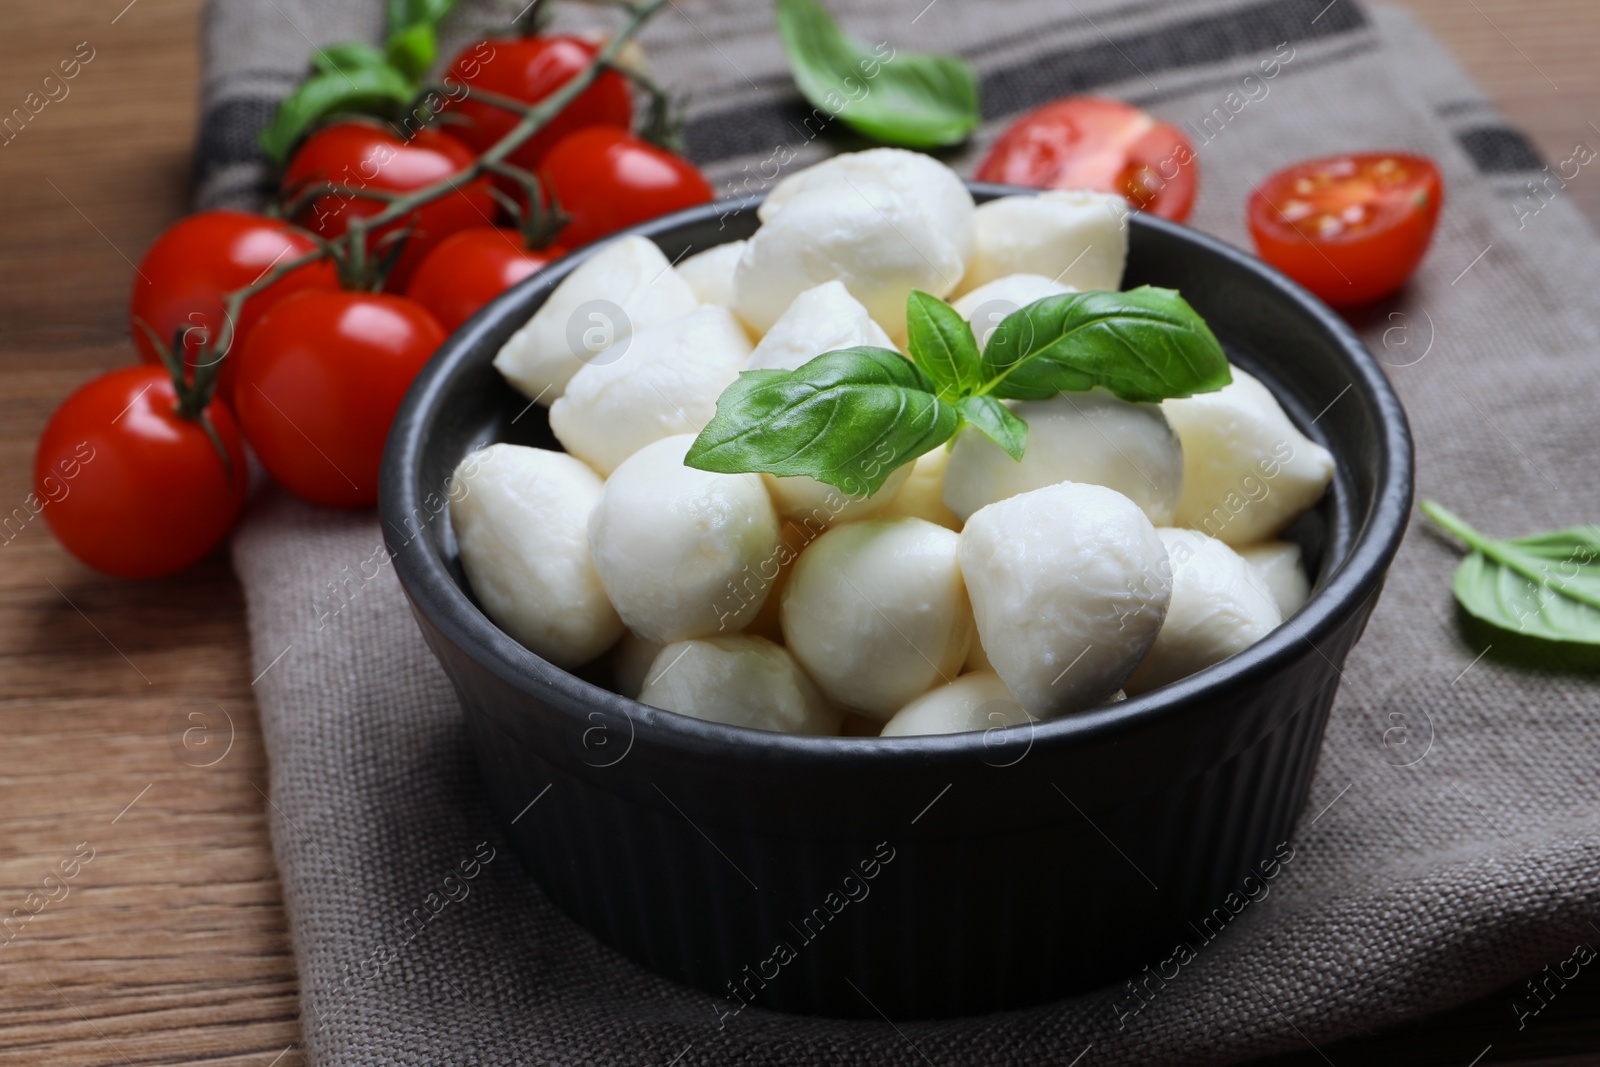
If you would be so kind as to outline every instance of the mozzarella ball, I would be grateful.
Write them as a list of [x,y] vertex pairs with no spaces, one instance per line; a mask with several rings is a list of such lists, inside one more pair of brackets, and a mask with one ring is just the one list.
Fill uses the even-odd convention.
[[801,292],[837,278],[891,337],[905,332],[907,296],[915,288],[943,297],[961,280],[964,263],[953,239],[904,193],[880,183],[856,182],[798,192],[748,241],[735,274],[735,311],[758,331],[768,331]]
[[1144,513],[1128,498],[1106,487],[1067,482],[1004,499],[975,512],[961,531],[959,556],[982,644],[994,668],[1024,709],[1041,719],[1098,706],[1119,689],[1155,641],[1173,589],[1164,544]]
[[1161,405],[1182,443],[1184,463],[1183,490],[1172,525],[1200,530],[1231,545],[1244,545],[1270,539],[1321,498],[1333,475],[1333,459],[1326,449],[1307,438],[1293,424],[1266,385],[1234,366],[1232,383],[1221,390],[1187,398],[1163,401]]
[[626,343],[627,351],[613,361],[602,358],[581,368],[571,379],[563,396],[550,407],[550,429],[567,450],[608,475],[626,458],[649,443],[676,434],[700,431],[715,415],[718,396],[737,377],[751,350],[747,337],[729,312],[720,306],[704,305],[685,315],[637,331]]
[[1181,445],[1158,404],[1124,402],[1101,388],[1084,393],[1064,393],[1047,400],[1010,403],[1012,411],[1029,425],[1023,460],[1017,461],[983,434],[969,428],[957,435],[944,479],[944,502],[963,520],[990,503],[1065,480],[1113,488],[1136,503],[1155,525],[1170,525],[1181,495],[1184,461]]
[[857,346],[872,346],[893,349],[894,343],[839,280],[831,280],[800,293],[756,346],[748,361],[748,369],[794,370],[825,352]]
[[926,153],[886,147],[836,155],[785,178],[776,185],[758,209],[758,217],[766,224],[797,194],[825,187],[877,182],[900,190],[926,213],[935,226],[952,237],[963,260],[971,254],[974,201],[965,184],[952,169]]
[[842,715],[830,706],[784,648],[764,638],[746,635],[730,635],[679,641],[666,645],[656,657],[639,699],[642,703],[712,722],[791,734],[837,735]]
[[955,678],[972,635],[971,613],[957,560],[957,535],[922,519],[866,520],[835,527],[813,542],[801,555],[782,597],[781,618],[785,642],[804,668],[830,698],[882,722],[941,680]]
[[1170,605],[1154,645],[1124,685],[1129,694],[1137,695],[1199,671],[1253,645],[1282,622],[1282,614],[1261,579],[1243,559],[1224,543],[1193,530],[1165,529],[1157,531],[1170,559],[1172,589]]
[[958,291],[965,294],[998,279],[1020,273],[1040,275],[1056,283],[1079,290],[1119,290],[1127,256],[1127,203],[1120,195],[1077,191],[1046,190],[1038,194],[1002,197],[978,206],[974,219],[974,248]]
[[718,245],[682,259],[675,268],[682,279],[686,281],[700,303],[730,307],[733,302],[733,283],[735,268],[747,242],[741,240]]
[[1034,721],[1021,707],[997,675],[992,672],[967,674],[917,697],[894,715],[882,729],[880,737],[941,734],[980,731]]
[[950,455],[949,448],[938,447],[918,458],[909,468],[909,473],[897,493],[877,514],[882,518],[905,517],[919,518],[958,532],[962,521],[943,501],[944,480]]
[[1075,291],[1069,287],[1042,275],[1018,273],[996,279],[969,291],[952,302],[953,308],[972,325],[980,350],[985,348],[994,331],[1008,315],[1046,297]]
[[1310,584],[1303,564],[1301,547],[1293,541],[1271,541],[1236,549],[1240,556],[1253,567],[1286,619],[1303,605],[1310,595]]
[[803,522],[811,520],[826,526],[860,519],[878,513],[891,503],[910,473],[910,465],[904,465],[890,473],[882,487],[870,495],[849,492],[807,476],[762,476],[779,514],[786,519]]
[[630,235],[614,240],[574,270],[554,290],[531,318],[508,340],[495,357],[494,365],[519,392],[548,406],[561,396],[572,376],[585,364],[597,361],[604,350],[611,359],[625,351],[621,343],[639,329],[688,313],[699,303],[688,283],[674,271],[657,246],[645,238]]
[[450,515],[464,570],[476,598],[496,625],[536,654],[567,670],[582,665],[606,650],[622,632],[622,623],[607,598],[591,558],[587,534],[588,520],[602,494],[602,480],[582,462],[561,452],[498,443],[464,457],[453,474]]
[[622,637],[611,650],[611,662],[613,690],[621,695],[637,699],[649,674],[650,668],[663,646],[657,643],[645,641],[629,631],[625,631]]
[[741,630],[755,615],[767,593],[760,585],[749,597],[740,594],[749,573],[778,551],[779,522],[758,474],[717,474],[685,466],[683,460],[694,438],[684,434],[652,443],[625,460],[606,482],[589,522],[589,542],[600,581],[626,626],[644,640],[662,643]]

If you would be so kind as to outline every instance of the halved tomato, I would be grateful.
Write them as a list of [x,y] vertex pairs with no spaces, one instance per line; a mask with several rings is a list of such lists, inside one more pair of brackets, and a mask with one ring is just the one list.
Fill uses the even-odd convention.
[[1181,222],[1189,217],[1199,184],[1198,162],[1192,144],[1178,128],[1156,119],[1132,105],[1101,97],[1075,95],[1046,104],[1017,119],[1002,133],[976,171],[978,180],[1052,189],[1082,189],[1121,194],[1137,209]]
[[1430,243],[1443,201],[1443,184],[1437,168],[1428,158],[1400,153],[1363,153],[1306,161],[1276,173],[1255,189],[1247,208],[1248,225],[1260,256],[1333,306],[1363,305],[1391,294],[1404,285],[1423,258]]

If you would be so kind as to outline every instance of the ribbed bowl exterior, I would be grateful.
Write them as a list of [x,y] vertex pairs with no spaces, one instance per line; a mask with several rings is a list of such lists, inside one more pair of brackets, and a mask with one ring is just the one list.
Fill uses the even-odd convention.
[[[1305,800],[1343,661],[1366,623],[1411,507],[1410,448],[1403,413],[1373,359],[1334,314],[1253,260],[1181,227],[1135,217],[1128,279],[1178,288],[1205,315],[1234,357],[1271,382],[1293,417],[1336,455],[1340,472],[1325,503],[1294,531],[1317,564],[1316,592],[1308,605],[1255,648],[1171,687],[1070,719],[969,735],[891,740],[792,738],[706,724],[629,701],[534,657],[483,619],[461,574],[446,512],[428,503],[465,451],[492,439],[554,447],[542,420],[499,380],[488,361],[570,267],[571,261],[512,290],[457,333],[422,373],[398,416],[386,456],[381,506],[399,574],[424,634],[457,689],[489,794],[516,851],[552,900],[605,942],[659,973],[712,994],[711,1011],[738,1012],[744,1003],[798,1012],[902,1018],[974,1013],[1023,1005],[1133,977],[1171,957],[1176,941],[1204,942],[1278,865]],[[746,236],[755,228],[753,201],[702,208],[643,227],[669,254]],[[1345,388],[1351,394],[1315,422],[1306,416]]]

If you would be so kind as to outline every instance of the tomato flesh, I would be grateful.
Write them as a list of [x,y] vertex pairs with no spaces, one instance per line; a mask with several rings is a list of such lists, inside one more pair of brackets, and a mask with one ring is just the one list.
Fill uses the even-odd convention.
[[90,381],[69,396],[50,419],[38,444],[32,480],[43,517],[60,543],[80,561],[101,572],[120,578],[151,578],[173,573],[194,563],[215,548],[233,527],[244,505],[248,480],[246,457],[237,425],[226,403],[214,400],[205,413],[229,457],[226,463],[200,423],[176,415],[177,398],[171,378],[163,368],[144,364],[115,370]]
[[1353,306],[1369,303],[1398,291],[1412,275],[1428,250],[1443,202],[1443,182],[1435,165],[1424,157],[1395,153],[1368,153],[1305,161],[1270,176],[1251,196],[1247,210],[1248,225],[1260,256],[1333,306]]
[[[320,182],[342,187],[348,191],[315,197],[297,216],[302,225],[328,239],[344,235],[352,218],[375,216],[387,206],[383,201],[355,194],[363,189],[386,193],[406,193],[451,177],[473,163],[473,153],[460,142],[431,129],[420,129],[404,140],[389,130],[361,122],[344,122],[328,126],[311,135],[292,158],[284,174],[283,187],[289,197]],[[492,224],[497,210],[488,179],[479,178],[368,234],[369,255],[382,257],[390,248],[385,239],[397,239],[407,229],[404,246],[384,286],[392,292],[403,292],[412,272],[435,246],[459,229]]]
[[613,127],[592,127],[567,136],[548,153],[540,170],[546,192],[570,218],[559,234],[562,245],[572,249],[616,231],[659,216],[714,200],[714,189],[695,166],[683,158]]
[[1199,186],[1198,162],[1191,143],[1177,127],[1157,120],[1134,106],[1101,97],[1074,96],[1048,103],[1022,116],[1003,131],[975,172],[979,180],[1047,189],[1090,190],[1123,195],[1133,208],[1181,222],[1188,218]]
[[269,309],[244,345],[237,389],[239,418],[249,443],[270,474],[290,491],[313,503],[335,507],[369,506],[376,501],[379,466],[390,423],[411,381],[445,337],[445,331],[421,305],[403,297],[382,294],[307,290],[282,300]]
[[440,243],[417,268],[412,277],[406,295],[428,309],[446,331],[453,332],[493,298],[564,254],[564,250],[557,246],[536,250],[527,249],[522,234],[515,229],[485,226],[459,231]]
[[[129,328],[141,360],[160,364],[156,343],[170,347],[180,335],[185,364],[194,368],[202,342],[218,337],[223,320],[223,297],[258,280],[273,267],[317,249],[311,237],[280,221],[245,212],[219,210],[202,212],[177,221],[160,235],[142,259],[133,282]],[[336,289],[339,283],[334,265],[325,259],[294,270],[244,302],[234,325],[232,347],[238,346],[271,303],[303,288]],[[235,360],[225,360],[219,374],[218,396],[231,398]]]

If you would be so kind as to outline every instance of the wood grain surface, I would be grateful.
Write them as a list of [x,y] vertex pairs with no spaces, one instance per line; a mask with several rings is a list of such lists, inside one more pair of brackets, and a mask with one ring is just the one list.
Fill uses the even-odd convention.
[[[268,834],[265,758],[252,695],[241,594],[221,555],[177,578],[135,585],[98,577],[63,554],[39,519],[0,535],[0,914],[37,913],[0,930],[0,1065],[225,1064],[284,1067],[299,1064],[296,982]],[[11,0],[0,20],[0,113],[8,113],[84,41],[94,50],[64,98],[50,103],[0,150],[0,517],[21,506],[28,491],[34,441],[53,407],[83,380],[134,359],[124,320],[133,265],[156,234],[185,209],[196,110],[198,0]],[[1599,4],[1594,0],[1408,0],[1549,158],[1564,158],[1600,117]],[[1590,975],[1572,984],[1525,1030],[1518,1031],[1506,991],[1440,1017],[1280,1058],[1275,1064],[1573,1064],[1595,1062],[1600,1045],[1600,980]],[[1593,219],[1600,219],[1600,179],[1579,180],[1569,191]]]

